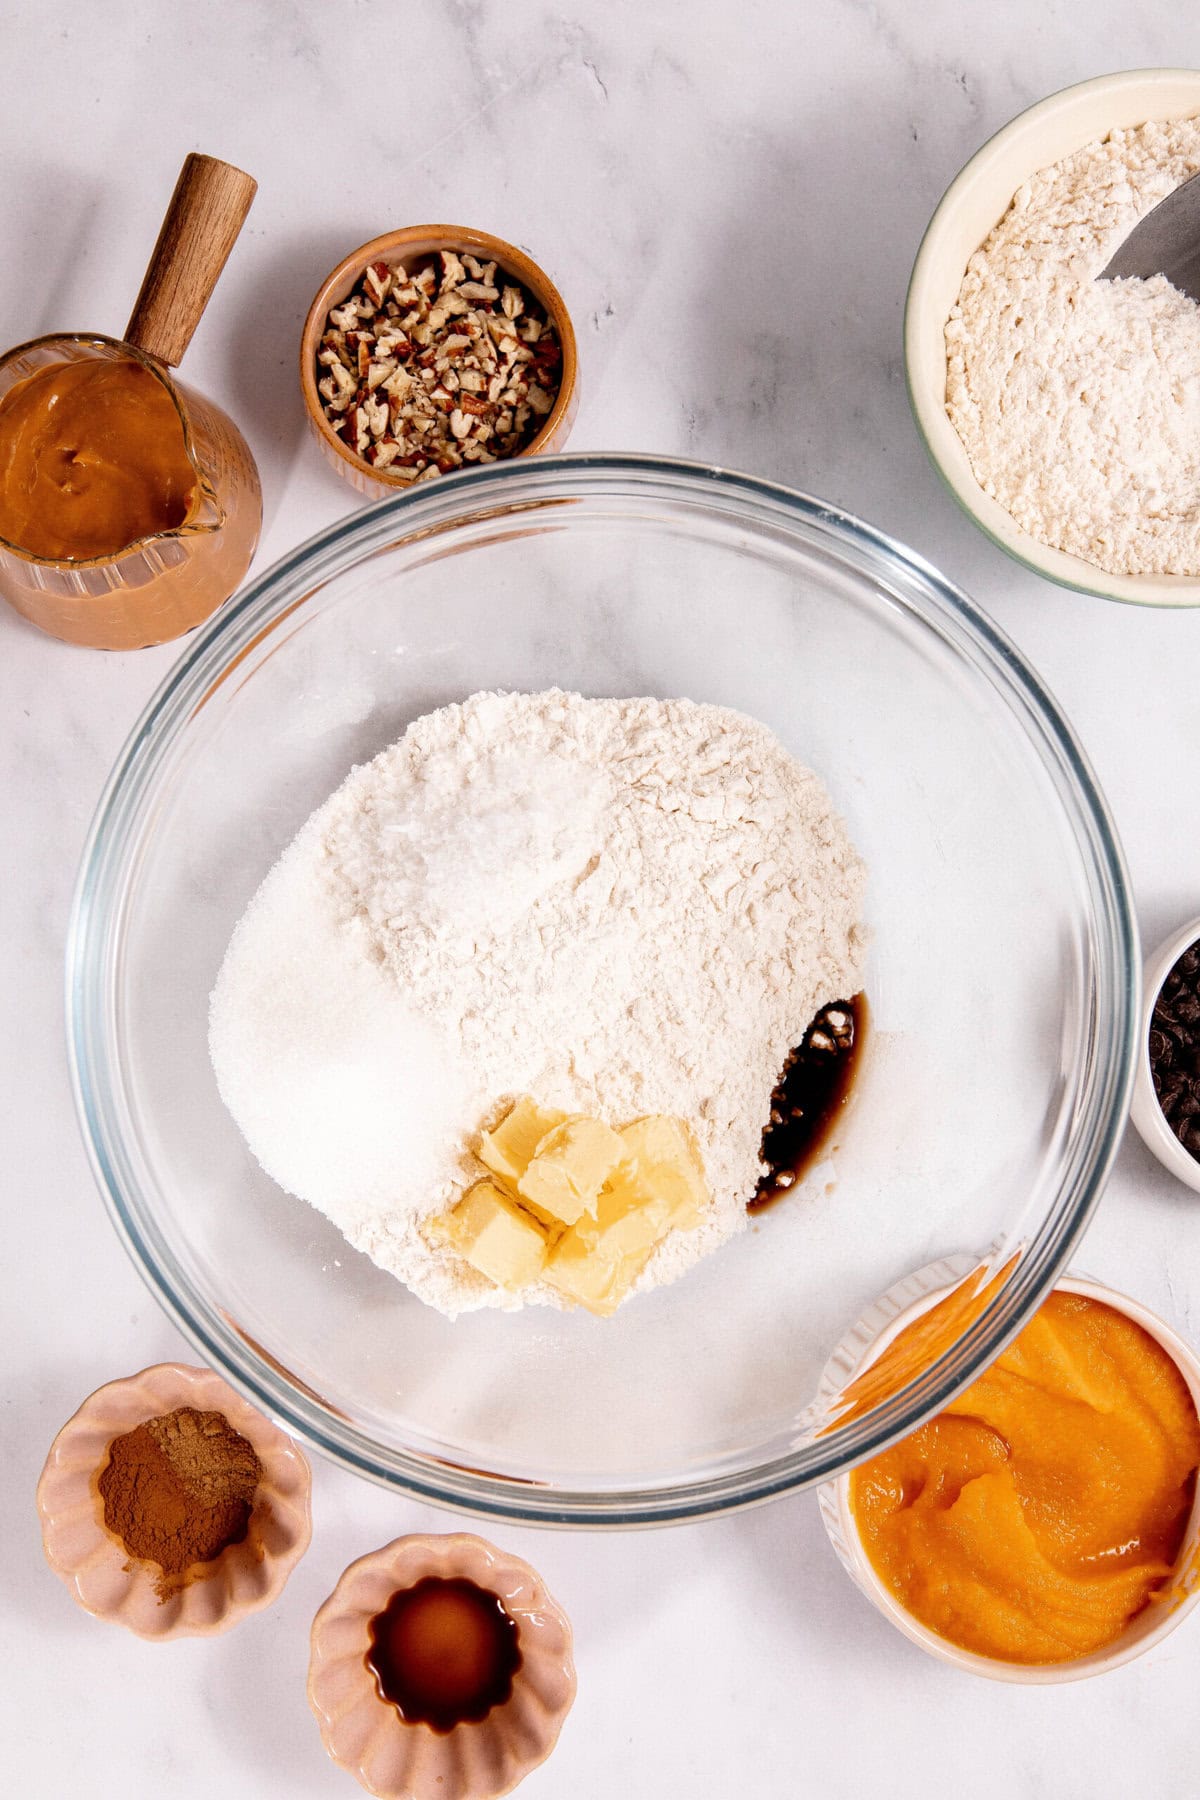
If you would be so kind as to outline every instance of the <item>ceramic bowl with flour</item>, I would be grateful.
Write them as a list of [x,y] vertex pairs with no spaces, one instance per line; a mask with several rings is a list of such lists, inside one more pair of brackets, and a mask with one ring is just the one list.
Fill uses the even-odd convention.
[[[1149,291],[1150,283],[1097,283],[1094,278],[1135,222],[1200,162],[1200,106],[1200,71],[1150,70],[1099,77],[1052,96],[1018,116],[978,151],[948,190],[929,223],[914,266],[905,313],[905,362],[913,413],[931,459],[964,510],[1009,555],[1054,582],[1098,597],[1168,607],[1200,604],[1193,446],[1200,409],[1200,309],[1180,296]],[[1116,148],[1103,142],[1124,132],[1132,136]],[[1139,137],[1150,121],[1166,129]]]

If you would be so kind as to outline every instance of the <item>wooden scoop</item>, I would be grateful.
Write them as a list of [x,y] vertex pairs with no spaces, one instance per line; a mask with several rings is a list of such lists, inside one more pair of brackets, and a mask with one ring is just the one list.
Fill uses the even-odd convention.
[[125,341],[168,366],[177,365],[183,357],[247,215],[258,187],[254,179],[236,167],[206,155],[191,153],[184,162],[124,336]]

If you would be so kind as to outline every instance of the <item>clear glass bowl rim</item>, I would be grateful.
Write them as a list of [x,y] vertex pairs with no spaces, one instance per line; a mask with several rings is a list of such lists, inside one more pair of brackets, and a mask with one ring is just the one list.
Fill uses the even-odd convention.
[[[1113,824],[1084,752],[1035,671],[986,614],[923,558],[850,513],[775,483],[714,466],[648,455],[579,452],[462,471],[349,514],[307,540],[257,577],[204,627],[164,679],[130,734],[102,793],[83,852],[68,930],[66,984],[68,1056],[76,1108],[89,1159],[117,1234],[159,1303],[201,1356],[258,1407],[335,1464],[412,1497],[456,1510],[528,1524],[610,1528],[682,1522],[754,1505],[825,1481],[905,1435],[961,1392],[1019,1331],[1064,1269],[1100,1197],[1123,1134],[1135,1072],[1140,968],[1130,884]],[[917,1378],[854,1422],[759,1465],[667,1486],[591,1491],[546,1486],[379,1446],[254,1352],[220,1312],[195,1295],[168,1253],[159,1254],[141,1227],[142,1199],[123,1151],[112,1071],[119,1062],[109,999],[130,868],[128,854],[153,798],[159,760],[190,718],[261,636],[347,567],[384,550],[477,520],[607,495],[687,504],[779,533],[802,528],[893,588],[899,582],[924,618],[976,662],[1024,720],[1078,839],[1088,850],[1096,936],[1095,1071],[1075,1136],[1072,1175],[1008,1281],[972,1326]]]

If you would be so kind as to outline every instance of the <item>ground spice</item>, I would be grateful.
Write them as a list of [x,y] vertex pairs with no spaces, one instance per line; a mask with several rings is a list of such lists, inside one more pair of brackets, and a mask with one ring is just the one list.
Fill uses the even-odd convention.
[[252,1446],[220,1412],[184,1407],[150,1419],[110,1442],[108,1462],[98,1480],[106,1527],[121,1539],[130,1556],[156,1563],[164,1574],[159,1593],[177,1588],[195,1566],[213,1560],[226,1548],[245,1539],[262,1466]]

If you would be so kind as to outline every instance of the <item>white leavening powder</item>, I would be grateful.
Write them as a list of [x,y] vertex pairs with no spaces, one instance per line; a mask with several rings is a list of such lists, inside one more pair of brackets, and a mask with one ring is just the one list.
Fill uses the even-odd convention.
[[[357,1246],[446,1313],[514,1303],[421,1228],[485,1171],[472,1154],[479,1135],[520,1094],[621,1125],[650,1112],[682,1115],[694,1128],[715,1202],[707,1221],[660,1244],[637,1285],[669,1281],[742,1227],[760,1171],[760,1139],[782,1062],[822,1006],[861,987],[863,869],[819,779],[794,761],[765,727],[735,712],[680,700],[589,700],[559,692],[479,695],[416,720],[399,742],[353,773],[311,818],[265,880],[233,935],[212,997],[210,1045],[220,1093],[264,1168],[286,1188],[324,1211]],[[528,1298],[561,1305],[552,1289],[536,1288]]]
[[1200,308],[1160,275],[1148,281],[1096,279],[1137,222],[1179,184],[1200,170],[1200,118],[1122,130],[1039,172],[1018,191],[1006,215],[971,260],[947,327],[947,409],[981,485],[1037,540],[1115,573],[1200,575]]

